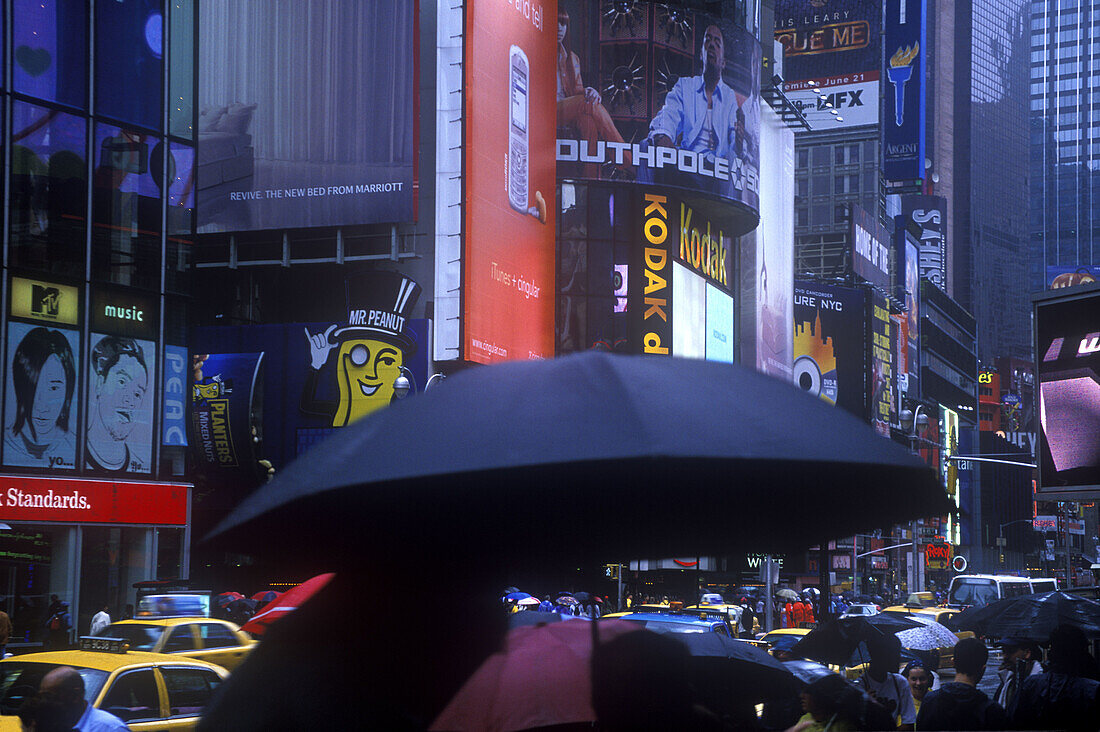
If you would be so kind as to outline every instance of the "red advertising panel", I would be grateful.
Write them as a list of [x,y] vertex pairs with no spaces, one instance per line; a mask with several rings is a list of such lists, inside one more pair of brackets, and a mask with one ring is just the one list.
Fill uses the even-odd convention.
[[181,484],[148,483],[11,476],[0,476],[0,521],[62,522],[174,525],[185,525],[187,520],[190,486]]
[[464,136],[466,160],[463,292],[464,358],[482,363],[514,359],[546,358],[554,355],[554,289],[555,243],[554,226],[557,15],[557,0],[481,0],[466,5],[465,83],[466,117]]

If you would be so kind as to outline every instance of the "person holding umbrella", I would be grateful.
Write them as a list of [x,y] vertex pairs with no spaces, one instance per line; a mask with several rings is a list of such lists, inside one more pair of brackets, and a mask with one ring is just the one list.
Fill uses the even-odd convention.
[[892,635],[867,636],[866,645],[870,655],[870,661],[867,671],[857,680],[857,685],[865,691],[895,717],[901,730],[912,730],[916,721],[916,712],[909,684],[903,676],[896,671],[900,665],[901,644],[898,638]]
[[1028,638],[1010,637],[1001,640],[1002,662],[998,671],[1000,682],[993,699],[1006,710],[1010,708],[1024,679],[1043,672],[1040,662],[1041,651],[1036,643]]
[[[967,638],[960,641],[955,647],[955,680],[942,685],[940,689],[929,692],[923,701],[916,725],[921,730],[1002,730],[1008,727],[1008,718],[1002,707],[977,688],[984,674],[989,652],[983,641],[976,638]],[[1037,727],[1028,727],[1033,729],[1047,727],[1045,721]]]
[[1079,627],[1061,624],[1051,635],[1048,667],[1045,672],[1027,677],[1021,684],[1019,692],[1009,712],[1015,727],[1021,729],[1041,729],[1094,730],[1100,717],[1100,683],[1089,676],[1095,673],[1096,663],[1088,653],[1086,636]]

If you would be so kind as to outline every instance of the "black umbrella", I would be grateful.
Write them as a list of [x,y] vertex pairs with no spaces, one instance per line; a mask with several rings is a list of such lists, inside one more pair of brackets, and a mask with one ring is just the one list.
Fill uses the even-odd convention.
[[952,617],[953,623],[961,630],[971,630],[980,635],[996,638],[1014,637],[1027,638],[1041,643],[1049,640],[1050,634],[1058,625],[1065,624],[1077,626],[1089,637],[1100,637],[1100,603],[1075,595],[1059,591],[1019,596],[999,600],[982,607],[969,609]]
[[749,643],[710,632],[688,633],[662,628],[650,627],[646,629],[667,635],[687,647],[692,657],[693,680],[696,688],[710,689],[715,697],[730,696],[736,699],[757,701],[785,694],[797,688],[796,680],[789,668],[765,651]]
[[[894,442],[877,436],[865,423],[786,383],[731,365],[685,359],[626,356],[590,352],[546,361],[509,363],[468,369],[432,390],[397,403],[340,430],[293,463],[249,497],[212,532],[237,549],[307,559],[317,555],[359,563],[365,547],[417,547],[426,557],[444,550],[478,556],[541,557],[563,561],[600,556],[696,556],[751,548],[757,551],[789,549],[863,529],[948,512],[950,505],[932,470]],[[760,518],[741,522],[730,531],[729,515]],[[342,530],[353,517],[358,531]],[[271,542],[272,535],[296,540]]]
[[791,648],[791,652],[798,656],[836,665],[849,666],[869,661],[870,657],[868,646],[878,638],[912,628],[921,627],[920,623],[904,616],[879,614],[871,616],[856,616],[827,621],[810,632]]
[[799,659],[795,660],[784,661],[783,664],[794,676],[798,681],[808,685],[819,678],[826,677],[834,673],[829,667],[823,664],[813,661]]

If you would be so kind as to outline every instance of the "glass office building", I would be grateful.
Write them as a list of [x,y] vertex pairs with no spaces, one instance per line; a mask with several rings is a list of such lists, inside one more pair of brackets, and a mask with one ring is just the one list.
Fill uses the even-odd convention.
[[1092,268],[1100,266],[1100,90],[1096,74],[1100,71],[1100,42],[1095,38],[1100,30],[1100,3],[1083,0],[1036,0],[1030,4],[1030,153],[1031,223],[1029,285],[1032,292],[1048,289],[1060,274],[1063,282],[1072,283],[1095,272]]
[[185,482],[185,402],[190,367],[186,345],[191,241],[194,233],[194,0],[117,0],[92,4],[81,0],[14,0],[6,5],[4,53],[0,55],[3,150],[3,316],[0,361],[3,365],[3,437],[0,455],[0,595],[15,624],[12,645],[39,643],[51,594],[70,604],[75,633],[86,633],[91,615],[105,603],[116,618],[136,599],[133,582],[186,573],[191,486]]

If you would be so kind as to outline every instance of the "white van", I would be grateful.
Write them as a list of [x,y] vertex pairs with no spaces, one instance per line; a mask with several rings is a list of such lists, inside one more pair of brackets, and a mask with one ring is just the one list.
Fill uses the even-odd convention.
[[958,575],[953,578],[948,592],[947,607],[957,609],[982,606],[1001,599],[1030,594],[1050,592],[1057,589],[1056,579],[1050,578],[1030,578],[1008,575],[995,575],[974,574],[970,575]]

